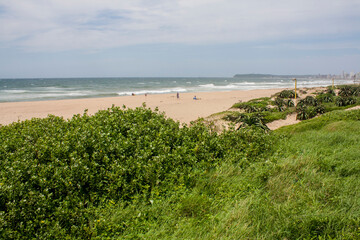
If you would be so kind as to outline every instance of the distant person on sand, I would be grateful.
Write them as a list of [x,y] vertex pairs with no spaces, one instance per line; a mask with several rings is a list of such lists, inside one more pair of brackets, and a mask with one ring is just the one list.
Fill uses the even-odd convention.
[[132,96],[135,96],[134,92],[133,94],[132,92]]
[[177,92],[177,99],[179,99],[179,92]]
[[193,100],[197,100],[196,94],[193,98]]

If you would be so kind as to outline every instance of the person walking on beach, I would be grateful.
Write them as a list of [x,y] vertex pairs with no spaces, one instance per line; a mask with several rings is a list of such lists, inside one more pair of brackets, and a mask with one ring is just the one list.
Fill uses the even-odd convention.
[[177,99],[179,99],[179,92],[177,92]]

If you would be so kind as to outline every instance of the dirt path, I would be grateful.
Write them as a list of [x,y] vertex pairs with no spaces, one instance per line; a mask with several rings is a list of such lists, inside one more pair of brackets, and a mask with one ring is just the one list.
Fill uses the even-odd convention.
[[360,109],[360,104],[359,106],[351,107],[353,108],[346,109],[346,111],[351,110],[355,110]]

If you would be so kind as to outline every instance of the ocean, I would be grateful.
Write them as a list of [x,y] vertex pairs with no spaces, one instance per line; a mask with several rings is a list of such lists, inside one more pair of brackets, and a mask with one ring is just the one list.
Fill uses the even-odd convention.
[[[49,100],[89,98],[107,97],[135,95],[172,93],[225,91],[280,88],[289,88],[294,87],[293,77],[289,76],[272,76],[244,75],[236,77],[223,77],[213,78],[209,77],[203,78],[189,78],[185,77],[171,78],[42,78],[20,79],[0,79],[0,102],[40,101]],[[304,77],[297,77],[297,87],[307,87],[330,86],[332,83],[332,79]],[[335,80],[335,84],[352,84],[353,80]]]

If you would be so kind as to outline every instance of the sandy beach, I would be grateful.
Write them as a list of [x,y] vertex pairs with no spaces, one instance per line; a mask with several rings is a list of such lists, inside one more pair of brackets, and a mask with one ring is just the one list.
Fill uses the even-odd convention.
[[[107,109],[113,105],[118,106],[125,106],[129,108],[135,108],[141,106],[146,102],[146,106],[152,108],[158,107],[160,111],[165,112],[166,116],[183,123],[188,123],[201,117],[206,117],[215,113],[227,110],[235,103],[241,101],[247,101],[251,99],[262,97],[268,97],[282,90],[283,89],[266,89],[262,90],[235,91],[223,92],[209,92],[187,93],[181,93],[178,100],[175,94],[167,94],[130,96],[99,98],[76,99],[66,100],[43,101],[29,102],[11,102],[0,103],[0,125],[6,125],[19,120],[20,121],[33,118],[42,118],[46,117],[50,114],[66,118],[70,118],[75,114],[82,114],[86,108],[89,114],[93,114],[100,110]],[[195,95],[199,100],[192,100]]]

